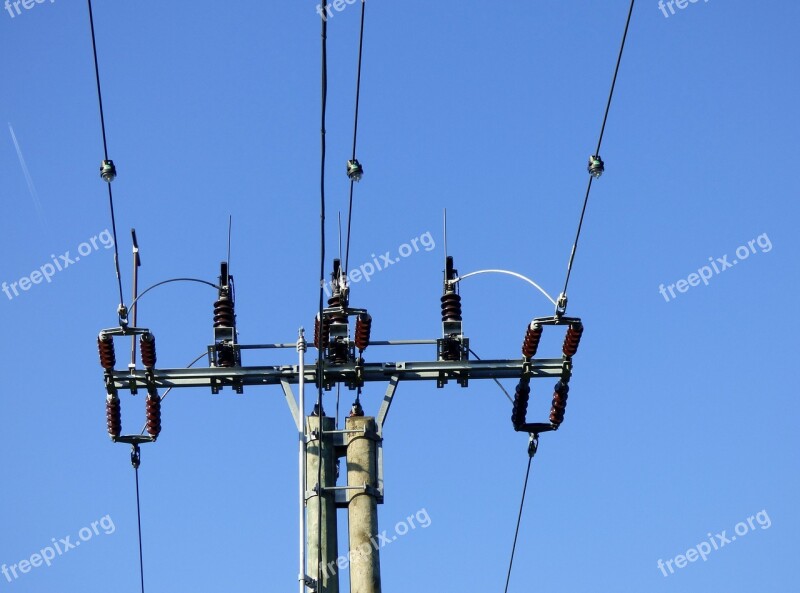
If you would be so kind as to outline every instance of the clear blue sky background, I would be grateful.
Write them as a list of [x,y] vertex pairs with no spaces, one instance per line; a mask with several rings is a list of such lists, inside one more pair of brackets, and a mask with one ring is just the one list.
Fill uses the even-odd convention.
[[[697,2],[665,18],[654,0],[638,1],[602,151],[607,172],[594,187],[570,288],[569,312],[586,321],[565,422],[559,433],[542,435],[526,504],[510,591],[788,592],[796,589],[798,470],[797,437],[797,199],[799,4],[786,0]],[[374,339],[437,338],[443,257],[442,208],[448,209],[448,249],[461,273],[497,266],[530,276],[556,296],[561,287],[586,183],[586,158],[594,150],[628,5],[627,0],[493,3],[409,0],[368,4],[358,156],[367,172],[356,192],[351,260],[356,266],[430,231],[437,247],[416,253],[352,288],[351,303],[374,314]],[[237,283],[239,338],[246,343],[294,341],[299,326],[312,327],[318,295],[319,19],[313,2],[96,2],[95,11],[110,151],[120,173],[114,185],[126,295],[130,289],[130,227],[138,229],[144,285],[179,275],[214,280],[226,251],[227,215],[234,216],[232,268]],[[94,340],[99,329],[115,325],[117,300],[112,251],[101,248],[11,300],[0,293],[4,388],[0,403],[0,563],[12,565],[109,514],[116,528],[11,582],[0,576],[0,592],[139,590],[134,481],[127,446],[110,444],[105,432],[104,389]],[[164,403],[163,437],[142,451],[141,483],[147,591],[296,591],[296,439],[280,388],[213,395],[203,389],[173,392]],[[510,404],[494,383],[475,381],[468,387],[401,384],[385,430],[386,502],[380,509],[381,527],[389,530],[410,514],[426,508],[432,524],[403,536],[382,551],[383,590],[502,591],[525,468],[527,438],[511,429]],[[110,227],[105,186],[97,176],[102,150],[86,3],[59,0],[0,15],[3,91],[0,97],[0,281],[12,283]],[[526,323],[553,308],[534,288],[510,277],[481,275],[462,284],[466,334],[481,357],[517,358]],[[357,3],[330,19],[328,265],[336,249],[336,213],[346,209],[359,12]],[[181,367],[203,352],[212,337],[212,289],[188,284],[160,288],[142,300],[140,321],[158,337],[160,367]],[[657,566],[761,511],[771,521],[665,578]],[[738,264],[667,300],[658,292],[724,255]],[[431,348],[371,349],[367,360],[430,360]],[[530,416],[546,417],[553,381],[534,382]],[[143,423],[143,399],[123,398],[123,423],[132,432]],[[292,364],[295,353],[246,354],[246,364]],[[384,386],[370,385],[363,396],[367,413],[375,413]],[[12,126],[35,190],[30,190],[7,124]],[[542,356],[557,356],[561,333],[544,341]],[[745,260],[735,249],[765,235]]]

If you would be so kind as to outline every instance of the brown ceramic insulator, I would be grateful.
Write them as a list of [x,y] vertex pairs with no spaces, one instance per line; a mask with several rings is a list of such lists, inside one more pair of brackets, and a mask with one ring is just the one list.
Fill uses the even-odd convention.
[[462,316],[461,297],[459,294],[452,292],[448,292],[441,297],[442,322],[453,321],[462,321]]
[[100,334],[98,338],[98,347],[100,360],[102,368],[108,371],[113,371],[116,361],[113,340],[112,336],[105,334]]
[[155,439],[159,436],[161,429],[161,400],[156,391],[156,393],[148,395],[146,399],[146,429],[149,435]]
[[156,345],[154,336],[149,333],[141,334],[140,341],[140,349],[142,364],[149,369],[155,368],[157,358],[156,355]]
[[560,382],[556,384],[551,408],[550,419],[551,424],[557,427],[563,422],[564,418],[565,410],[567,403],[569,387]]
[[576,323],[570,325],[567,331],[562,350],[564,355],[568,357],[574,356],[577,351],[584,329],[583,325],[580,323]]
[[222,294],[219,299],[214,304],[214,327],[234,327],[235,319],[234,308],[234,304],[231,298],[226,294]]
[[355,332],[355,344],[359,351],[364,351],[369,344],[371,334],[372,318],[368,313],[362,313],[357,317]]
[[118,397],[114,396],[107,398],[107,404],[106,402],[107,412],[107,426],[109,435],[115,439],[119,437],[121,433],[121,414],[120,401]]
[[522,354],[527,358],[532,358],[536,355],[542,334],[543,329],[541,325],[537,323],[532,323],[528,326],[522,347]]

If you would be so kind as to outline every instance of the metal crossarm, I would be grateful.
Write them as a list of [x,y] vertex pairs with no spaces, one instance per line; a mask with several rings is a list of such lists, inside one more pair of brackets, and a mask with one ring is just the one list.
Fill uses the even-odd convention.
[[[396,377],[401,381],[438,380],[440,376],[457,378],[465,376],[472,380],[487,379],[519,378],[528,368],[533,378],[551,377],[562,378],[564,363],[563,359],[544,359],[527,362],[519,360],[445,361],[421,361],[378,363],[366,363],[357,371],[356,364],[325,365],[325,383],[354,383],[359,372],[364,382],[387,382]],[[298,365],[281,365],[226,368],[155,369],[148,372],[143,370],[127,371],[111,371],[107,373],[109,387],[125,390],[147,387],[149,380],[160,388],[203,387],[217,388],[227,386],[235,388],[243,386],[278,385],[282,383],[297,384],[300,378]],[[316,366],[309,366],[303,370],[305,383],[316,384]]]

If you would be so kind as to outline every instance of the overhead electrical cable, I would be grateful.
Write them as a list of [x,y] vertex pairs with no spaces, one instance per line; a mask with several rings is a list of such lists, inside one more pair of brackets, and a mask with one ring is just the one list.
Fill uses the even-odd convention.
[[[600,151],[618,75],[633,12],[635,0],[631,0],[629,9],[617,59],[596,149],[589,159],[589,171],[590,175],[584,200],[574,243],[570,254],[564,288],[556,304],[556,315],[563,314],[566,308],[567,298],[567,290],[572,268],[590,194],[593,180],[601,175],[604,169],[604,165],[600,156]],[[504,593],[508,591],[524,505],[530,474],[531,464],[538,448],[538,434],[531,433],[528,451],[529,456],[512,547]]]
[[361,82],[363,48],[365,13],[365,8],[366,0],[361,0],[361,10],[359,44],[356,89],[352,157],[348,164],[348,176],[350,180],[347,230],[344,272],[345,276],[349,270],[349,259],[352,219],[354,186],[360,179],[363,174],[363,170],[356,157]]
[[[493,380],[505,395],[508,400],[513,403],[513,399],[505,388],[497,378],[493,378]],[[471,348],[469,348],[469,352],[479,361],[483,360],[475,353],[475,351]]]
[[529,456],[523,488],[517,522],[512,547],[505,588],[505,593],[508,593],[508,590],[519,531],[526,493],[529,479],[532,460],[538,448],[538,435],[531,435],[530,442],[528,450]]
[[[319,317],[321,322],[324,318],[325,259],[325,184],[326,162],[326,126],[328,82],[327,77],[327,20],[322,17],[321,42],[321,155],[320,178],[320,275],[319,298]],[[324,358],[321,354],[318,358],[317,371],[317,414],[319,422],[318,431],[317,482],[317,492],[318,516],[322,518],[322,450],[324,427],[323,394],[324,376]],[[317,537],[317,560],[316,575],[317,591],[322,590],[322,519],[318,522]],[[301,410],[301,415],[305,414],[305,410]]]
[[[208,352],[204,352],[198,356],[184,368],[191,368],[204,357],[208,356]],[[172,390],[174,386],[171,386],[161,395],[160,400],[162,402]],[[140,432],[141,435],[144,435],[147,427],[146,423]]]
[[[599,156],[608,117],[623,54],[634,7],[635,0],[631,0],[630,6],[614,72],[611,86],[606,105],[604,116],[596,149],[590,160],[590,176],[586,191],[575,239],[572,248],[569,260],[564,287],[561,296],[566,299],[568,285],[579,239],[591,190],[593,180],[603,172],[603,164]],[[594,170],[592,167],[594,158],[597,159]]]
[[141,592],[144,593],[143,555],[141,523],[141,512],[138,469],[140,465],[140,449],[138,444],[134,444],[131,455],[131,460],[135,473],[136,505],[137,503],[137,523],[138,529],[139,551],[140,575],[141,588]]
[[115,270],[119,291],[121,314],[124,309],[124,300],[119,262],[119,256],[114,205],[111,183],[116,176],[116,170],[113,163],[109,158],[104,112],[102,97],[98,57],[92,5],[91,0],[87,0],[94,60],[95,74],[104,152],[104,158],[101,168],[101,177],[107,182],[112,231],[114,243],[114,258]]

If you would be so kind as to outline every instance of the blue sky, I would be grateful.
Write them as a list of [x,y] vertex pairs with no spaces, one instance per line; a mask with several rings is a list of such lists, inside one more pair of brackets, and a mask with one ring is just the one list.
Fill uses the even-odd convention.
[[[700,0],[665,16],[655,0],[638,0],[601,153],[607,172],[594,186],[570,287],[569,314],[583,317],[585,328],[562,430],[543,436],[533,466],[510,590],[633,591],[788,591],[796,581],[790,561],[799,528],[796,383],[797,193],[795,184],[800,6],[790,1]],[[370,309],[375,339],[436,338],[441,332],[442,209],[448,210],[448,251],[460,272],[502,267],[531,277],[555,297],[561,288],[586,183],[586,158],[594,150],[629,2],[407,2],[368,4],[358,154],[367,174],[357,188],[350,261],[357,265],[427,235],[430,244],[352,288],[351,305]],[[100,526],[81,546],[0,585],[0,591],[139,590],[135,501],[128,447],[110,443],[105,433],[104,390],[95,341],[98,330],[116,325],[116,293],[105,187],[97,174],[102,152],[86,3],[58,0],[0,12],[0,50],[4,56],[0,140],[0,281],[19,288],[0,294],[4,396],[0,398],[2,483],[0,563],[16,565],[57,540]],[[114,3],[96,0],[95,13],[110,154],[120,172],[114,187],[125,293],[130,292],[130,227],[136,228],[141,248],[143,286],[178,275],[214,280],[226,252],[228,215],[233,217],[232,261],[241,342],[293,342],[300,325],[311,328],[318,297],[319,31],[316,3]],[[147,590],[258,591],[296,588],[296,442],[290,415],[279,388],[253,388],[240,395],[183,389],[164,400],[162,438],[143,449],[140,474]],[[498,590],[503,587],[525,468],[527,439],[510,426],[510,403],[493,383],[475,381],[468,387],[401,384],[385,430],[386,503],[380,508],[381,530],[425,509],[431,525],[405,534],[381,552],[384,589]],[[328,261],[337,250],[336,214],[346,213],[359,12],[357,3],[329,19]],[[553,312],[545,297],[515,278],[485,275],[463,281],[465,332],[481,358],[517,358],[527,322]],[[176,283],[143,298],[139,321],[157,335],[160,367],[182,367],[212,341],[212,289]],[[675,558],[737,529],[747,533],[680,569]],[[367,350],[369,360],[431,360],[430,347]],[[82,258],[38,283],[19,282],[69,250],[71,259]],[[553,385],[535,380],[530,415],[547,415]],[[143,401],[126,396],[122,413],[126,428],[142,426]],[[290,352],[246,355],[246,364],[292,364]],[[384,386],[370,385],[362,398],[368,414],[376,412]],[[556,356],[561,335],[545,338],[541,355]],[[672,559],[674,574],[657,566]],[[343,413],[353,395],[342,392]]]

